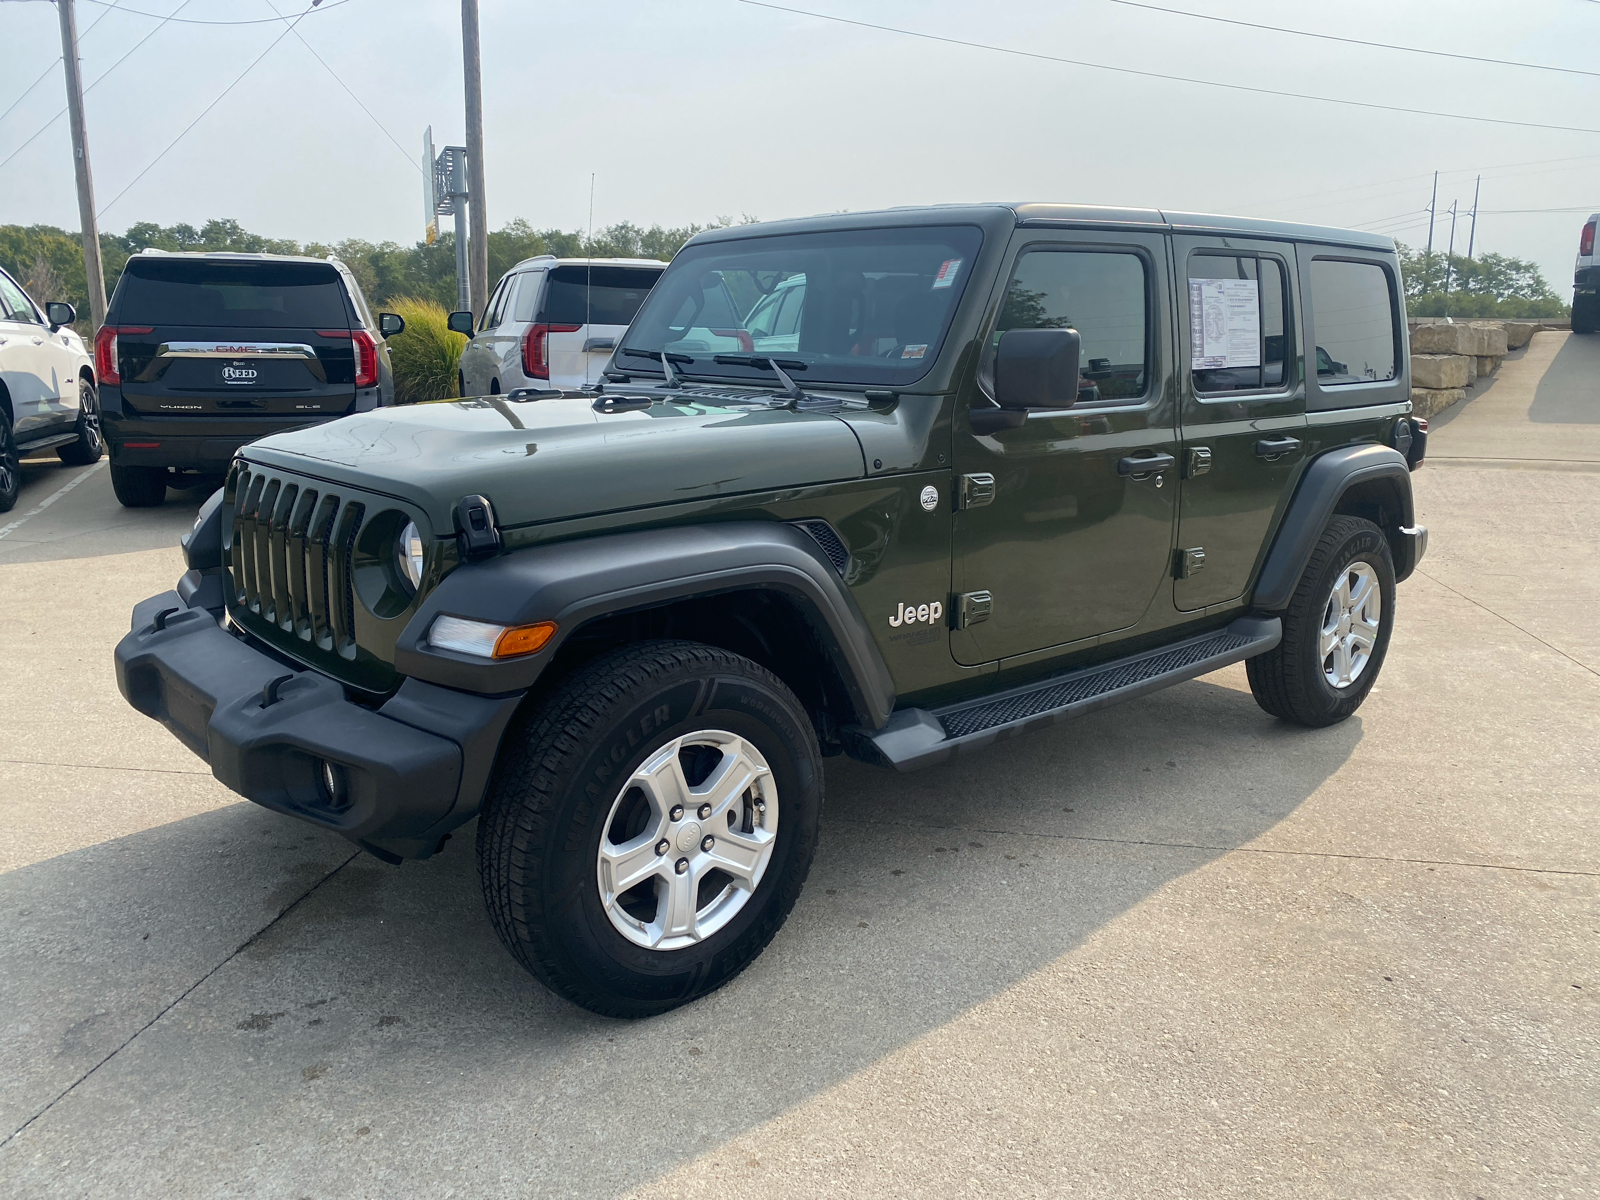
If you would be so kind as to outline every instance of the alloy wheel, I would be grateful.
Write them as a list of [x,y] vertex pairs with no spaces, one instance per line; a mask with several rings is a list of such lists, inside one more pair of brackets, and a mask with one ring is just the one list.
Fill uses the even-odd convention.
[[1349,688],[1359,679],[1370,661],[1378,639],[1382,617],[1382,595],[1376,570],[1366,561],[1358,560],[1347,565],[1337,578],[1327,600],[1320,631],[1319,644],[1322,671],[1326,682],[1337,691]]
[[773,856],[779,817],[778,795],[770,766],[755,745],[740,736],[720,730],[703,730],[677,737],[652,754],[622,786],[602,829],[597,859],[597,883],[602,904],[614,928],[634,944],[666,952],[695,945],[725,927],[751,900]]

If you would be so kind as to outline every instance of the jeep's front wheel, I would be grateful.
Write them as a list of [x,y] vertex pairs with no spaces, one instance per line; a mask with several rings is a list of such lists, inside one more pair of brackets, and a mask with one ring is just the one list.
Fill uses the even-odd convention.
[[1384,533],[1370,521],[1348,515],[1331,519],[1309,561],[1287,610],[1282,614],[1283,638],[1275,649],[1246,661],[1247,673],[1253,695],[1263,709],[1274,716],[1309,727],[1323,727],[1344,720],[1355,712],[1375,683],[1384,659],[1393,626],[1395,585],[1392,553]]
[[664,1012],[716,989],[744,969],[776,934],[796,901],[814,854],[822,801],[822,776],[815,733],[802,706],[781,680],[750,660],[703,643],[647,642],[606,654],[564,681],[506,737],[480,820],[477,843],[480,876],[492,924],[512,955],[552,990],[603,1016],[639,1017]]

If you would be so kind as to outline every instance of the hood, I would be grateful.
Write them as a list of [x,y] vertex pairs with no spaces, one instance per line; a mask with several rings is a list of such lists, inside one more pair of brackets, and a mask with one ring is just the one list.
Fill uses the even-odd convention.
[[848,424],[828,414],[686,402],[658,403],[643,411],[600,414],[585,397],[515,401],[496,396],[381,409],[261,439],[244,450],[246,459],[407,500],[426,512],[437,536],[450,535],[456,502],[464,495],[488,496],[502,528],[740,493],[753,493],[864,477],[865,465],[860,444]]

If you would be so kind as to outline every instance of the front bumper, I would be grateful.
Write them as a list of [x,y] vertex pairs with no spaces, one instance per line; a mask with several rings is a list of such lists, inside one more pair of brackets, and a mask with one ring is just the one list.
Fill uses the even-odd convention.
[[[314,671],[297,669],[222,629],[212,611],[200,606],[199,572],[189,572],[178,591],[153,596],[134,607],[131,632],[116,646],[115,659],[119,689],[133,707],[158,721],[209,764],[215,777],[230,789],[263,806],[333,830],[389,862],[430,856],[448,832],[477,813],[501,736],[522,695],[483,697],[410,679],[377,708],[351,701],[340,684]],[[324,782],[324,763],[333,763],[338,792],[331,795]],[[276,699],[266,703],[266,688],[276,679]],[[163,628],[154,628],[157,614],[170,609]]]

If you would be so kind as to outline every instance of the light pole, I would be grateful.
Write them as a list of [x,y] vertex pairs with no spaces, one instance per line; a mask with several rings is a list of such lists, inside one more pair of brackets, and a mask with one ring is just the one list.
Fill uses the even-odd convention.
[[[467,155],[467,206],[470,211],[468,265],[470,305],[475,316],[482,317],[488,301],[487,226],[484,172],[478,5],[476,0],[462,0],[462,12]],[[457,226],[459,237],[460,219],[458,215]]]

